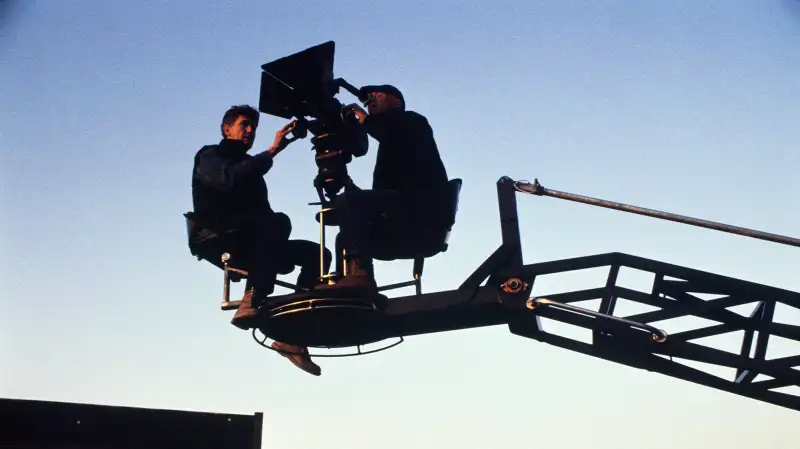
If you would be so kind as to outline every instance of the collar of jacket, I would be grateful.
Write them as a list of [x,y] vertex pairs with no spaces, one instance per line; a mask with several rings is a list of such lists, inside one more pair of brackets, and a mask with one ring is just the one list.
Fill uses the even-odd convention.
[[238,140],[222,139],[219,144],[220,150],[225,154],[232,155],[241,156],[247,153],[248,149],[244,143],[244,142]]

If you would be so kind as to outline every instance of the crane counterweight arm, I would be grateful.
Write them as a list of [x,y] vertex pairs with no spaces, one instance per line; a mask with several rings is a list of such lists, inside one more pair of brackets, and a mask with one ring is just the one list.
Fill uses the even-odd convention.
[[631,205],[545,188],[535,178],[534,183],[515,181],[515,186],[518,191],[538,196],[545,196],[577,202],[627,212],[696,226],[773,242],[792,246],[800,247],[800,239],[711,221]]

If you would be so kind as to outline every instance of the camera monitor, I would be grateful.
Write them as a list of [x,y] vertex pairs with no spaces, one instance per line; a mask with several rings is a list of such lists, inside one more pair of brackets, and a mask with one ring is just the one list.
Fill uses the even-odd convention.
[[331,99],[338,91],[333,79],[333,70],[335,47],[334,41],[330,41],[262,65],[261,84],[259,110],[263,113],[288,119],[319,115],[318,107]]

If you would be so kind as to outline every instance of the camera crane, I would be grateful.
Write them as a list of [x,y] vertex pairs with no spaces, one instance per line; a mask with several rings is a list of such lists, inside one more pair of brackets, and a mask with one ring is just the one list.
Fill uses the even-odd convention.
[[[269,338],[307,347],[330,348],[358,347],[358,351],[350,354],[311,354],[315,357],[337,357],[369,354],[396,346],[404,337],[505,324],[513,334],[602,359],[661,374],[799,411],[800,395],[776,390],[800,385],[800,354],[767,360],[768,343],[778,337],[800,343],[800,325],[775,322],[776,305],[780,304],[800,310],[800,293],[618,252],[528,264],[523,262],[517,205],[518,193],[567,200],[799,247],[799,239],[544,188],[539,182],[516,181],[504,176],[496,182],[502,243],[455,289],[422,294],[423,261],[447,250],[449,234],[454,223],[462,180],[451,180],[452,194],[451,221],[425,249],[374,257],[379,260],[414,260],[413,280],[380,287],[379,292],[413,285],[415,294],[400,297],[354,298],[329,289],[323,296],[313,290],[271,297],[260,308],[259,323],[252,333],[257,342],[274,351],[265,341]],[[330,81],[329,86],[343,86],[357,96],[358,90],[332,75],[333,41],[263,66],[283,65],[283,79],[293,79],[295,86],[305,83],[307,92],[313,92],[309,77],[314,68],[324,67],[319,78]],[[536,279],[544,275],[606,267],[608,271],[605,285],[541,297],[531,296]],[[208,257],[191,237],[197,226],[186,213],[191,253],[224,269],[223,310],[234,310],[240,303],[229,299],[230,282],[247,276],[247,269],[232,263],[236,255],[223,253],[221,260]],[[299,107],[295,97],[269,89],[270,80],[262,84],[261,112],[303,117],[310,109]],[[546,332],[541,317],[592,330],[592,342],[585,342]],[[694,340],[737,331],[744,331],[738,354],[701,345]],[[648,292],[617,285],[618,273],[626,267],[654,275]],[[711,320],[717,324],[686,331],[671,332],[653,324],[664,320],[692,316]],[[675,361],[673,357],[737,370],[732,379],[725,379]],[[620,317],[615,306],[622,299],[657,308],[659,310]],[[331,113],[316,115],[318,121],[333,120],[342,104],[331,102],[332,90],[319,94],[315,98]],[[321,248],[325,245],[325,227],[333,224],[322,219],[331,208],[323,202],[317,216],[320,226]],[[395,338],[398,342],[372,351],[362,352],[361,346]],[[755,303],[754,311],[746,317],[727,308]],[[575,302],[601,300],[597,310],[576,306]],[[294,289],[294,285],[279,280],[278,285]],[[717,295],[715,299],[702,299],[703,294]],[[321,273],[322,277],[332,280],[337,276]],[[770,378],[757,381],[759,375]]]

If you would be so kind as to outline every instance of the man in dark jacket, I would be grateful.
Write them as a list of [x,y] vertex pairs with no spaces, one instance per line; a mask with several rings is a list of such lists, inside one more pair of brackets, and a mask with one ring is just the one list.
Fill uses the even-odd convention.
[[[374,278],[370,248],[373,243],[368,223],[380,221],[394,229],[410,230],[407,234],[413,234],[415,223],[429,224],[437,219],[437,213],[447,199],[448,175],[441,159],[432,129],[426,118],[420,114],[406,109],[403,95],[396,87],[388,85],[362,87],[361,92],[368,96],[365,102],[369,113],[357,105],[350,105],[369,135],[379,142],[379,146],[373,176],[372,189],[347,191],[338,197],[335,206],[341,232],[337,240],[346,252],[348,261],[347,275],[335,288],[350,287],[366,288],[368,292],[373,292],[377,286]],[[403,245],[399,233],[388,233],[381,243]],[[386,242],[396,236],[396,241]]]
[[[253,155],[248,154],[254,143],[259,119],[259,112],[249,105],[233,106],[224,115],[221,126],[222,139],[219,144],[204,146],[195,154],[192,182],[194,213],[200,223],[217,233],[224,233],[233,230],[240,248],[249,254],[251,262],[246,284],[246,291],[231,323],[242,329],[251,329],[259,304],[273,292],[275,279],[279,272],[286,272],[295,266],[301,266],[297,281],[298,288],[313,289],[319,279],[320,265],[320,249],[318,244],[304,240],[290,240],[291,222],[287,215],[273,211],[269,202],[267,185],[263,178],[273,165],[275,157],[295,139],[287,137],[296,123],[292,122],[277,131],[274,142],[266,151]],[[307,350],[276,341],[272,346],[280,351],[305,354],[287,356],[293,363],[312,374],[319,375],[320,370],[307,355]],[[323,269],[327,274],[331,261],[330,251],[324,250]]]

